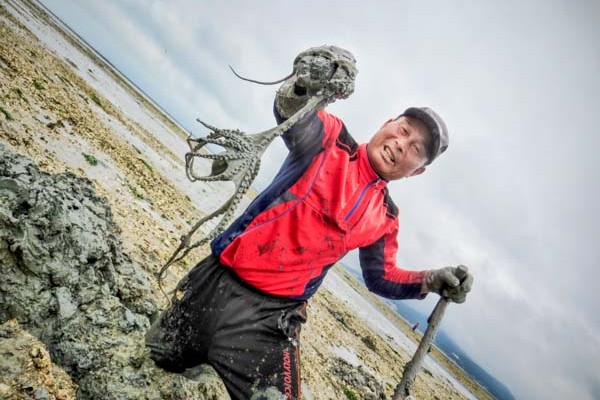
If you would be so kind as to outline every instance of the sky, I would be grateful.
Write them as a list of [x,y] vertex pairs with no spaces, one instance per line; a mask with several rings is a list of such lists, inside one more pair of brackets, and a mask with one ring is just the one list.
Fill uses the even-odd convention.
[[[241,74],[259,80],[276,80],[291,72],[293,57],[307,48],[329,43],[351,50],[357,59],[359,72],[354,95],[327,108],[341,118],[358,142],[366,142],[388,118],[394,117],[410,106],[430,106],[444,117],[450,132],[450,148],[421,175],[389,184],[390,190],[400,212],[398,265],[414,270],[466,264],[476,279],[466,304],[451,306],[444,317],[443,328],[483,367],[508,386],[517,399],[600,399],[600,217],[600,170],[596,162],[600,141],[598,129],[600,82],[600,2],[540,0],[378,1],[274,1],[114,0],[94,1],[42,0],[44,4],[196,136],[208,133],[194,120],[198,117],[213,125],[253,133],[275,126],[271,108],[276,87],[254,85],[235,78],[228,69],[230,63]],[[278,142],[267,151],[256,186],[263,187],[273,177],[286,151]],[[410,305],[428,315],[435,304],[435,295],[423,301],[410,301]],[[356,266],[359,258],[353,253],[344,260]]]

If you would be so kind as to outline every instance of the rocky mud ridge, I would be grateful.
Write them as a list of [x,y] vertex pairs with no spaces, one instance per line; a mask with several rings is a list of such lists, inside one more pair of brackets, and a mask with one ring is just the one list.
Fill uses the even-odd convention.
[[[220,399],[228,397],[218,377],[207,374],[201,383],[159,370],[148,357],[144,344],[144,334],[149,325],[149,317],[158,312],[150,276],[122,253],[118,229],[114,223],[107,201],[96,195],[92,182],[69,173],[51,174],[41,172],[31,161],[0,144],[0,274],[3,278],[0,282],[0,338],[0,371],[4,385],[3,396],[17,398],[49,399],[72,398],[75,392],[80,399]],[[49,357],[39,343],[23,330],[38,338],[48,350]],[[27,366],[40,374],[24,375]],[[26,367],[15,368],[15,363]]]

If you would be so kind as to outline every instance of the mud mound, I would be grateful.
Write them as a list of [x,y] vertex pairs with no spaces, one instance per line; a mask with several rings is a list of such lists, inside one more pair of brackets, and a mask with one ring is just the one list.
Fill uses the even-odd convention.
[[345,390],[347,397],[352,398],[351,392],[354,393],[354,398],[358,398],[366,400],[383,400],[387,399],[384,386],[380,383],[374,375],[366,370],[361,364],[357,368],[340,358],[336,358],[331,368],[331,372],[343,381],[347,385]]
[[[140,267],[135,265],[122,253],[118,233],[107,202],[96,195],[91,182],[69,173],[53,175],[42,172],[30,161],[0,144],[0,276],[0,325],[14,318],[23,329],[35,336],[47,346],[52,362],[61,367],[78,386],[77,399],[228,399],[221,382],[215,379],[208,379],[212,384],[201,383],[159,370],[147,356],[143,336],[149,325],[149,317],[157,311],[150,276]],[[0,343],[8,339],[0,337]]]
[[15,320],[11,320],[0,326],[0,398],[10,400],[25,399],[52,399],[63,400],[75,398],[75,389],[69,376],[52,362],[44,344],[20,328]]

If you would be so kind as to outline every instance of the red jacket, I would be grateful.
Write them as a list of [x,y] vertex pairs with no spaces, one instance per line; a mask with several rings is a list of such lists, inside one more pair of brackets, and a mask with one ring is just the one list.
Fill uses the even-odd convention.
[[330,267],[349,251],[358,248],[364,280],[370,290],[387,298],[423,298],[420,292],[424,271],[409,271],[398,268],[396,264],[398,221],[398,210],[389,195],[386,184],[371,167],[366,154],[366,144],[358,145],[349,134],[340,119],[324,111],[309,113],[282,136],[290,152],[277,175],[267,189],[261,193],[235,222],[211,244],[213,253],[219,257],[221,263],[232,268],[241,279],[264,292],[279,296],[298,299],[307,299],[314,294]]

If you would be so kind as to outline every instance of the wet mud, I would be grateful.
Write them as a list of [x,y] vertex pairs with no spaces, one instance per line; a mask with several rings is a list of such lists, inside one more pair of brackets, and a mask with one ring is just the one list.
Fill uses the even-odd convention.
[[41,172],[31,160],[0,144],[0,276],[0,321],[2,325],[0,347],[4,359],[12,358],[14,362],[0,362],[0,384],[10,387],[24,398],[45,399],[70,398],[68,388],[64,394],[54,393],[49,389],[16,382],[23,374],[14,361],[31,353],[25,345],[25,355],[12,354],[16,332],[22,329],[48,348],[49,357],[42,357],[66,381],[72,379],[78,399],[222,399],[228,397],[220,381],[214,380],[212,385],[207,383],[209,372],[202,382],[190,380],[180,375],[167,373],[154,366],[145,347],[144,335],[157,308],[149,274],[135,264],[122,252],[118,229],[113,220],[108,202],[97,195],[91,181],[70,173],[52,174]]

